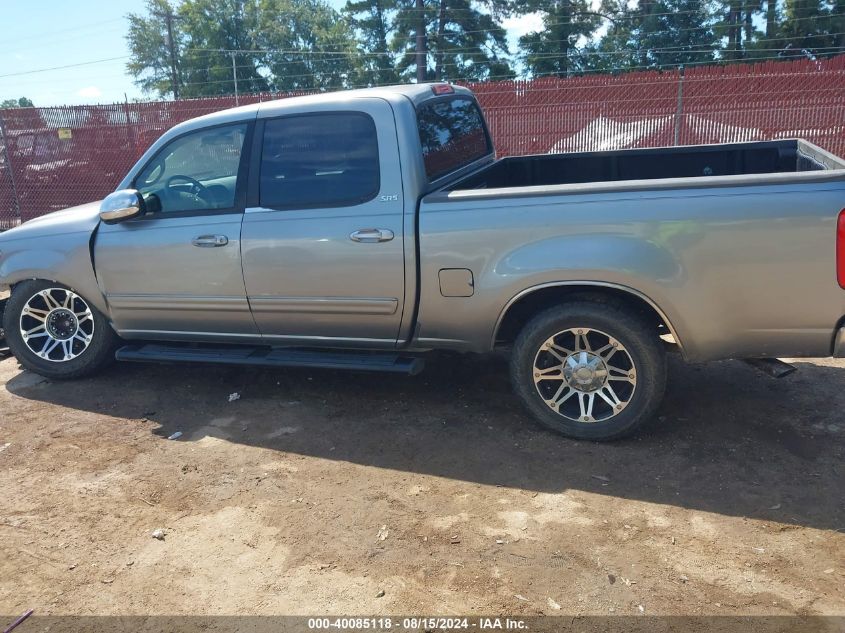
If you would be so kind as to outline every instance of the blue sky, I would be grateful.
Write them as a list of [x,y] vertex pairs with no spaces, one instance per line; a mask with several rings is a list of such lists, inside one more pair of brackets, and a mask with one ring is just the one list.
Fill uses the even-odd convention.
[[[37,0],[30,2],[15,0],[3,3],[4,34],[0,42],[0,100],[25,96],[33,100],[37,106],[71,104],[110,103],[144,96],[124,70],[129,52],[125,40],[127,12],[143,12],[144,0]],[[512,41],[521,34],[540,27],[538,16],[526,16],[506,22]],[[345,4],[344,0],[329,0],[336,8]],[[71,67],[39,72],[32,72],[59,66]]]
[[19,1],[4,3],[2,12],[6,26],[4,35],[0,42],[0,100],[27,96],[38,105],[51,105],[123,101],[125,92],[130,98],[142,95],[125,72],[126,59],[16,76],[6,75],[109,58],[129,56],[124,38],[126,27],[125,15],[142,7],[141,0],[73,0],[39,0],[37,11],[33,3]]

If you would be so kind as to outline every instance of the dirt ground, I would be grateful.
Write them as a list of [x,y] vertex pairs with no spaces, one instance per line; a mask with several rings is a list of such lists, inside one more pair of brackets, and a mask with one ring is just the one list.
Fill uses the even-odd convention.
[[[100,377],[67,383],[50,382],[20,369],[14,358],[0,361],[0,613],[17,614],[33,607],[39,614],[683,614],[845,614],[845,361],[799,362],[800,372],[778,382],[737,361],[691,366],[672,359],[667,397],[656,421],[635,439],[602,445],[565,440],[535,426],[510,392],[504,360],[443,355],[433,359],[420,377],[315,371],[117,364]],[[150,536],[157,528],[166,532],[163,541]]]

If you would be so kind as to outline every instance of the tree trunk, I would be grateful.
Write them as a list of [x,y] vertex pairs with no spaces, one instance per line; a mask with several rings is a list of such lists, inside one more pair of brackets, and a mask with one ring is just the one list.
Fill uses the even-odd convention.
[[834,52],[839,53],[845,52],[845,0],[837,0],[834,6],[834,14],[839,16],[837,20],[833,22],[831,30],[833,32],[838,32],[839,34],[836,38],[836,45],[839,49]]
[[569,65],[568,52],[570,47],[569,42],[569,23],[571,20],[571,5],[565,0],[557,13],[558,18],[559,30],[557,28],[558,42],[558,54],[559,52],[557,75],[562,78],[567,77],[569,73]]
[[377,45],[377,50],[380,54],[376,62],[378,70],[377,78],[379,83],[388,83],[392,78],[390,77],[391,65],[389,57],[385,54],[388,50],[387,37],[387,29],[384,10],[381,4],[381,0],[375,0],[376,17],[378,22],[378,27],[377,36],[378,40]]
[[[642,0],[639,4],[641,12],[641,22],[639,25],[640,29],[646,33],[657,29],[654,24],[653,13],[659,13],[659,10],[654,0]],[[638,63],[641,67],[645,67],[649,65],[649,60],[648,51],[638,46]],[[643,39],[641,35],[640,41]]]
[[753,36],[753,13],[754,9],[752,0],[746,0],[744,20],[744,42],[742,47],[744,52],[744,56],[747,56],[747,50]]
[[777,5],[776,0],[767,0],[766,7],[766,32],[767,46],[764,48],[777,48],[771,44],[773,44],[773,40],[776,36],[777,22],[776,24],[777,16]]
[[740,29],[741,15],[741,8],[739,0],[731,0],[729,5],[728,28],[728,43],[727,50],[729,59],[738,59],[740,55],[740,43],[741,33]]
[[416,21],[417,25],[416,34],[416,43],[415,56],[417,83],[424,83],[426,80],[426,56],[427,58],[425,27],[426,29],[424,10],[424,0],[415,0],[415,7],[417,12]]
[[443,77],[444,51],[445,45],[444,38],[446,22],[447,4],[447,0],[440,0],[436,45],[437,45],[435,67],[435,77],[437,81],[441,81]]

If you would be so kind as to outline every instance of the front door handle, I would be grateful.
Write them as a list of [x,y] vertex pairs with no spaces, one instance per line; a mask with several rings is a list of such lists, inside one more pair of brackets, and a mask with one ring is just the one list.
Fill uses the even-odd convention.
[[350,239],[357,242],[370,243],[391,241],[394,237],[394,231],[387,229],[373,229],[360,229],[350,234]]
[[197,237],[193,238],[192,243],[194,246],[201,247],[218,247],[228,245],[228,238],[224,235],[202,235]]

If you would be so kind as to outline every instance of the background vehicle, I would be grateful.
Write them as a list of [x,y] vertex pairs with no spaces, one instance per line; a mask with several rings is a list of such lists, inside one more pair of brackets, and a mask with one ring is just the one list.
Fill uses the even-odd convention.
[[434,349],[482,352],[509,347],[514,388],[541,424],[579,438],[608,439],[627,434],[653,415],[665,386],[665,340],[672,340],[687,360],[845,355],[845,214],[845,162],[801,140],[507,158],[496,161],[481,112],[470,91],[441,84],[385,88],[297,98],[227,110],[176,126],[151,147],[108,199],[36,219],[0,236],[0,281],[14,289],[3,316],[9,346],[24,366],[52,378],[70,378],[90,373],[111,359],[120,339],[117,359],[351,368],[415,373],[421,368],[420,353]]

